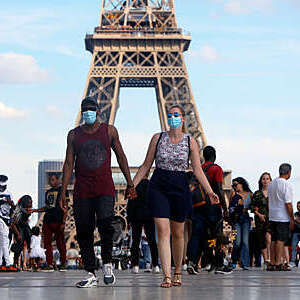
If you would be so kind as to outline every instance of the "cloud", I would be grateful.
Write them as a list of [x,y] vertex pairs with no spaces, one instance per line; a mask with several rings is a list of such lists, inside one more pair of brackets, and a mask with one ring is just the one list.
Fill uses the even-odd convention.
[[47,71],[43,70],[32,56],[28,55],[18,54],[10,52],[11,53],[0,53],[0,84],[13,84],[36,83],[40,83],[48,81],[50,77]]
[[46,110],[47,114],[56,119],[63,119],[64,115],[64,113],[61,109],[56,106],[52,105],[50,105],[46,107]]
[[273,4],[274,6],[273,0],[228,0],[224,5],[224,11],[230,14],[235,15],[242,15],[254,13],[259,12],[265,13],[269,13],[273,11]]
[[28,112],[27,111],[19,110],[15,108],[7,106],[2,102],[0,102],[0,118],[5,119],[17,119],[26,117],[28,114]]
[[220,56],[217,51],[214,47],[207,45],[203,45],[205,46],[201,46],[199,50],[193,50],[189,53],[192,58],[198,58],[204,61],[209,62],[213,62],[217,61],[220,57]]

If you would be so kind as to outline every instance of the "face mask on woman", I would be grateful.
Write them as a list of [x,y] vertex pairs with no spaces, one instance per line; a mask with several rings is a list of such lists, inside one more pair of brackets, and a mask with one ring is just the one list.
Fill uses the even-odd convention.
[[168,116],[168,125],[169,125],[171,129],[176,129],[180,127],[182,123],[181,117],[178,115],[181,115],[177,112],[176,112],[173,114],[169,113]]

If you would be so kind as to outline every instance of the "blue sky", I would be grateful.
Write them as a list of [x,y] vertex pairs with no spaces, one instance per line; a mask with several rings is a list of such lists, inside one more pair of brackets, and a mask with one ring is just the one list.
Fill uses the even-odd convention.
[[[192,34],[192,45],[185,57],[200,117],[209,143],[217,147],[219,164],[225,168],[233,170],[233,176],[242,176],[249,180],[253,190],[257,189],[257,180],[262,172],[269,171],[276,178],[279,164],[283,162],[291,162],[294,168],[292,181],[295,192],[295,200],[300,200],[300,171],[299,160],[300,138],[300,87],[299,83],[300,67],[300,3],[296,0],[176,0],[178,24]],[[84,47],[84,36],[98,24],[101,0],[73,0],[57,1],[21,0],[1,3],[0,16],[0,119],[1,125],[0,137],[1,173],[7,173],[10,178],[10,188],[16,199],[26,193],[37,196],[37,162],[45,159],[63,159],[66,145],[66,134],[74,125],[76,116],[85,85],[91,57]],[[122,89],[116,123],[125,150],[131,165],[138,165],[142,163],[151,134],[160,130],[154,91],[150,89],[141,90]]]

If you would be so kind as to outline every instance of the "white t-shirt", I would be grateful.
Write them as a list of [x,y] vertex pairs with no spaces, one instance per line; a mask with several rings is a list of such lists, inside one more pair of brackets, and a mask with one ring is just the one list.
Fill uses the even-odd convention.
[[269,204],[269,220],[277,222],[289,222],[290,218],[287,209],[285,205],[287,203],[292,203],[293,199],[293,192],[291,184],[287,180],[283,178],[277,178],[269,184],[268,190]]

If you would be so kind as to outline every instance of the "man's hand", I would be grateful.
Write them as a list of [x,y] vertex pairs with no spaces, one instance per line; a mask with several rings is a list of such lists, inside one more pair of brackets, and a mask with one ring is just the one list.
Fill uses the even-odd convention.
[[265,222],[266,220],[265,219],[265,215],[261,214],[258,214],[258,216],[261,222]]
[[60,231],[63,232],[65,231],[65,223],[62,223],[60,226]]
[[134,186],[127,186],[125,193],[125,199],[129,199],[131,200],[137,198],[137,194]]
[[65,213],[67,212],[67,208],[66,197],[65,193],[61,193],[60,200],[59,198],[59,203],[60,207],[63,211]]
[[209,193],[209,197],[212,205],[217,204],[219,203],[219,199],[218,195],[213,192],[211,193]]
[[293,218],[292,220],[291,218],[289,227],[291,231],[293,231],[295,227],[295,222]]
[[225,220],[228,219],[229,215],[229,213],[228,209],[224,209],[226,210],[223,210],[223,217]]
[[22,241],[20,233],[16,233],[18,234],[15,234],[15,239],[16,237],[17,242],[21,242]]

